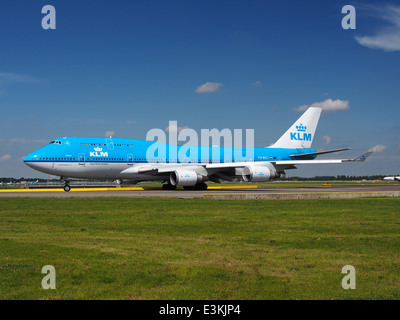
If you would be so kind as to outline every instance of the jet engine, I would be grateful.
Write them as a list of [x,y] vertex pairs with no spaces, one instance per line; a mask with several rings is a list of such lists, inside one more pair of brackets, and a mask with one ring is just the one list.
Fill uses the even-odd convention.
[[263,182],[271,180],[280,176],[274,169],[271,169],[265,166],[245,166],[242,173],[242,177],[245,182]]
[[171,185],[176,186],[194,186],[204,181],[204,176],[200,175],[194,171],[190,170],[176,170],[170,173],[170,181]]

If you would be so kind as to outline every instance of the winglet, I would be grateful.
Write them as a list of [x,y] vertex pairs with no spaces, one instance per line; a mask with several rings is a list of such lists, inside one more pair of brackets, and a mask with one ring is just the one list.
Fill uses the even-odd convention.
[[368,157],[373,153],[373,151],[369,151],[365,153],[364,154],[353,159],[349,159],[348,161],[350,161],[355,162],[353,161],[360,162],[365,161],[367,158]]

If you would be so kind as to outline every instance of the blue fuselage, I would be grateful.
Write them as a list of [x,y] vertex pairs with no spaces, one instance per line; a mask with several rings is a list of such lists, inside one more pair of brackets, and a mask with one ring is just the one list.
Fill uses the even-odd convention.
[[[294,155],[317,152],[313,149],[260,148],[239,148],[209,147],[199,147],[176,146],[135,139],[72,137],[65,137],[56,139],[49,144],[42,148],[37,150],[25,157],[24,162],[53,162],[80,163],[84,162],[99,163],[185,163],[223,163],[247,161],[267,161],[292,160]],[[150,157],[148,152],[149,148],[158,149]],[[303,160],[314,159],[316,156],[302,157]]]

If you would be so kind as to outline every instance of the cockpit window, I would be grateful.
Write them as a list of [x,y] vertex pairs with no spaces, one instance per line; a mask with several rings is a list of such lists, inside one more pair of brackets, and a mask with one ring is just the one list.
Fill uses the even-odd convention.
[[57,144],[61,145],[63,143],[60,141],[55,140],[53,141],[52,141],[48,144]]

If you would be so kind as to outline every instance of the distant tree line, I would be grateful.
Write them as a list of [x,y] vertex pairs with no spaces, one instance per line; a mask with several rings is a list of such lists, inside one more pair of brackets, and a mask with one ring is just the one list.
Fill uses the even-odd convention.
[[[353,176],[339,175],[337,176],[326,176],[304,177],[284,177],[275,180],[282,181],[341,181],[362,180],[379,180],[389,175],[383,175],[361,176]],[[0,183],[19,183],[25,181],[25,182],[30,181],[34,181],[38,180],[38,182],[58,182],[61,180],[57,178],[50,179],[36,178],[27,178],[23,177],[19,178],[1,177],[0,179]],[[95,180],[91,179],[85,181],[107,181],[105,180]]]
[[336,176],[326,176],[304,177],[283,177],[278,180],[283,181],[342,181],[363,180],[378,180],[383,179],[383,178],[388,176],[389,175],[384,175],[362,176],[352,176],[342,175],[338,175]]
[[[47,179],[39,178],[27,178],[23,177],[19,178],[4,177],[0,178],[0,183],[10,183],[8,182],[15,183],[33,181],[44,182],[42,183],[49,182],[58,182],[61,180],[58,178]],[[104,180],[96,180],[90,179],[92,180],[84,180],[87,181],[106,181]],[[74,179],[69,179],[72,180],[76,180]]]

